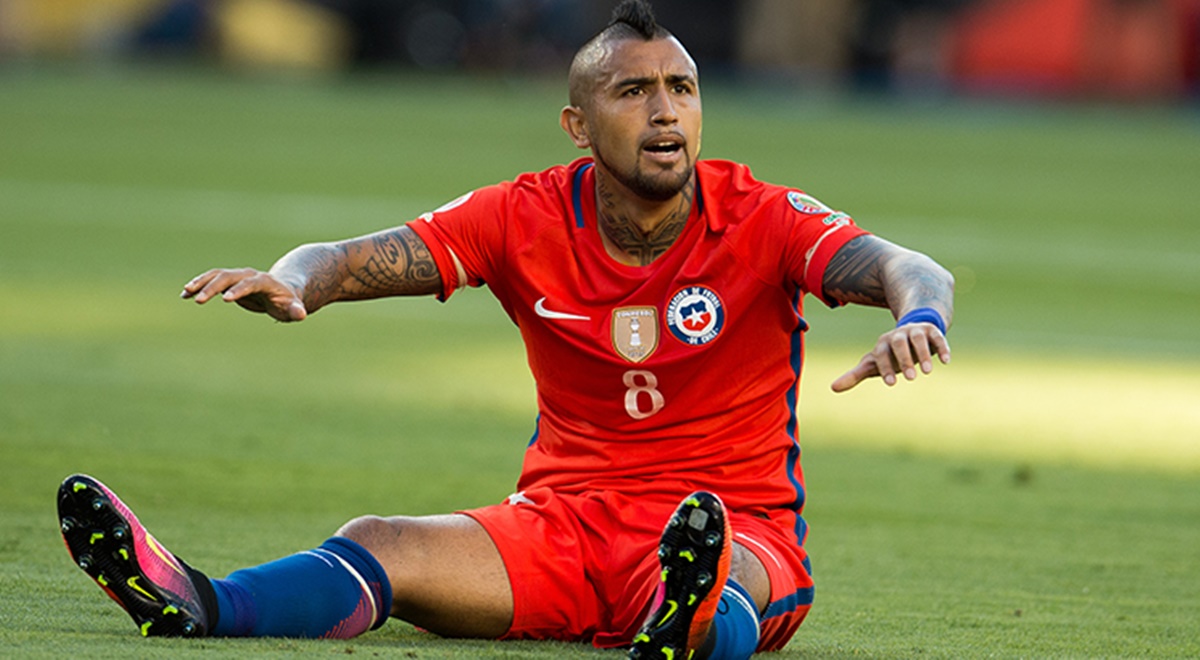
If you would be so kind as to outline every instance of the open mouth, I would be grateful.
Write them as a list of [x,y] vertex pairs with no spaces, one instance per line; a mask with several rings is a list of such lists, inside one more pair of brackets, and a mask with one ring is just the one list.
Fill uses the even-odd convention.
[[646,156],[665,165],[677,163],[686,148],[686,141],[683,136],[675,133],[661,133],[645,140],[642,144],[642,150]]
[[652,142],[648,144],[644,147],[645,151],[658,154],[672,154],[682,150],[682,145],[676,141],[672,140],[665,140]]

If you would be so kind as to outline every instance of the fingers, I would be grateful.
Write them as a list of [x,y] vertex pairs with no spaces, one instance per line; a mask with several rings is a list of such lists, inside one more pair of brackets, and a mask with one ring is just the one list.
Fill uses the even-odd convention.
[[180,294],[182,298],[190,298],[201,304],[220,294],[224,294],[231,288],[243,280],[257,275],[261,272],[250,268],[241,269],[212,269],[198,276],[187,283]]
[[950,362],[950,347],[945,337],[936,326],[924,322],[901,326],[881,335],[874,348],[861,359],[858,365],[835,380],[832,385],[833,392],[843,392],[851,389],[864,380],[878,376],[889,386],[895,385],[901,373],[906,380],[913,381],[918,377],[917,368],[926,376],[933,372],[932,356],[936,353],[943,365]]
[[878,376],[879,374],[871,354],[868,354],[852,369],[841,376],[833,382],[831,386],[833,391],[837,393],[848,391],[863,381],[871,377]]
[[951,350],[947,339],[941,332],[936,330],[932,333],[931,342],[936,350],[940,361],[945,365],[949,364],[951,360]]
[[303,320],[308,315],[304,304],[292,289],[269,274],[250,268],[237,269],[216,269],[205,272],[187,283],[180,294],[183,299],[191,298],[201,305],[218,296],[225,302],[233,302],[250,311],[267,314],[279,321],[287,322]]

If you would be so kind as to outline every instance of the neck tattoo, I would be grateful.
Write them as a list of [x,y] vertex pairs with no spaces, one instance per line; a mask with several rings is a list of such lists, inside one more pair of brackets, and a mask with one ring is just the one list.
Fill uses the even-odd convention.
[[680,202],[667,215],[656,222],[647,233],[629,215],[618,208],[617,197],[599,177],[597,183],[598,217],[600,229],[611,244],[628,255],[641,266],[649,265],[671,247],[681,234],[689,216],[694,196],[694,183],[689,181],[681,191]]

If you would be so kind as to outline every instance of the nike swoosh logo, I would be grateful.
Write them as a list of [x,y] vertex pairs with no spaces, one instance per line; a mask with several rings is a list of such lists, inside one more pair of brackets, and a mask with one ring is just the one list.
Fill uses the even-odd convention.
[[158,599],[154,595],[147,591],[136,583],[140,576],[132,576],[127,579],[127,585],[133,589],[139,592],[151,600],[156,602]]
[[543,318],[561,320],[578,320],[589,321],[590,317],[550,310],[545,307],[546,297],[541,297],[535,304],[534,309],[538,316]]

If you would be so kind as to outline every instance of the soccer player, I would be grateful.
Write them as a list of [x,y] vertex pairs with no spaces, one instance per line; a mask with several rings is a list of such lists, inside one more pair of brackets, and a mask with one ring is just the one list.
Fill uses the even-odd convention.
[[888,385],[932,372],[934,359],[951,360],[945,333],[952,314],[953,279],[929,258],[882,240],[801,190],[759,182],[743,164],[701,160],[701,101],[697,67],[680,42],[657,24],[645,0],[624,0],[610,24],[579,51],[569,71],[570,100],[559,121],[570,139],[591,156],[477,190],[400,227],[353,239],[297,247],[264,272],[252,269],[211,269],[185,284],[182,296],[203,304],[218,298],[283,321],[299,321],[332,302],[405,295],[451,297],[460,287],[487,285],[521,332],[537,387],[538,420],[514,494],[496,505],[440,516],[356,517],[318,548],[214,580],[184,563],[155,540],[114,492],[89,476],[73,475],[59,489],[59,510],[64,537],[73,559],[151,635],[353,637],[394,616],[444,636],[587,641],[601,647],[626,647],[635,658],[739,658],[785,646],[809,611],[813,594],[802,514],[805,496],[797,431],[797,396],[804,346],[803,295],[810,294],[831,307],[850,302],[889,308],[897,321],[859,362],[832,384],[839,393],[877,376]]

